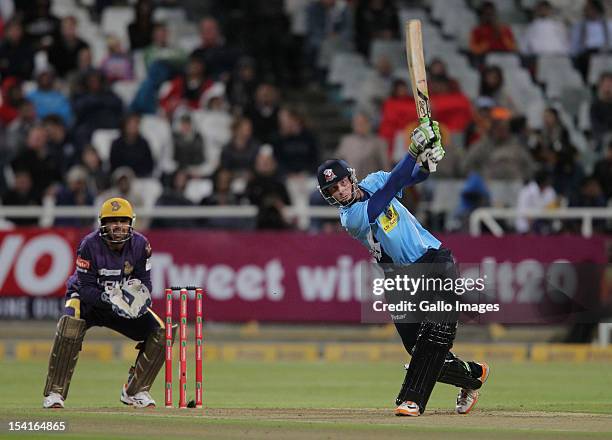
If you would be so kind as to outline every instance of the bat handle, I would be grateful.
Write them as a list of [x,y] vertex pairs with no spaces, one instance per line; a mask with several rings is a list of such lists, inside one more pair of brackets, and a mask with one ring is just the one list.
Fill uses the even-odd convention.
[[[427,158],[428,164],[429,173],[436,172],[437,166],[436,162],[435,162],[428,156],[428,160]],[[422,117],[424,118],[419,118],[419,122],[422,123],[427,123],[431,124],[431,119],[428,117]],[[440,144],[441,142],[442,141],[438,140],[437,139],[436,144]]]

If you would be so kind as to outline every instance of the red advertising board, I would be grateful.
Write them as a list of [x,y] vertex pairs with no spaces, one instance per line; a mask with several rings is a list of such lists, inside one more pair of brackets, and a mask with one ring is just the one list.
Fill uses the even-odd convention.
[[[146,234],[153,246],[152,271],[154,306],[158,311],[162,310],[163,288],[173,285],[199,285],[205,289],[205,320],[240,322],[251,320],[283,322],[360,322],[359,284],[360,265],[369,262],[367,251],[347,234],[314,234],[290,232],[151,231]],[[0,318],[50,318],[61,310],[65,279],[73,272],[75,265],[75,251],[81,237],[87,232],[67,229],[29,230],[0,231]],[[532,268],[541,265],[544,272],[547,264],[557,261],[605,263],[605,238],[509,236],[502,238],[449,235],[440,237],[444,244],[451,249],[460,263],[479,264],[485,261],[506,274],[510,270],[513,282],[509,284],[515,291],[504,291],[504,300],[509,303],[520,301],[521,265]]]

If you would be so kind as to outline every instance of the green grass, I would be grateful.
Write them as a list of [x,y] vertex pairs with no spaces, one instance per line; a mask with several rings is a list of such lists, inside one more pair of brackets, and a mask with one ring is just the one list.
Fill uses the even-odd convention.
[[[466,417],[451,415],[457,389],[443,384],[436,387],[428,407],[428,417],[408,420],[392,417],[393,401],[405,374],[401,365],[386,363],[317,363],[209,362],[204,367],[204,416],[195,410],[167,410],[163,408],[163,370],[151,391],[160,408],[152,411],[139,411],[124,407],[118,400],[121,385],[126,378],[128,366],[125,362],[98,363],[83,359],[77,365],[65,411],[40,410],[47,362],[0,362],[2,390],[0,402],[0,438],[16,438],[17,434],[6,432],[8,420],[67,420],[70,429],[61,438],[144,439],[199,436],[208,432],[210,438],[352,438],[371,438],[383,431],[386,436],[405,435],[407,430],[424,438],[447,438],[450,431],[456,438],[514,438],[519,435],[525,438],[568,438],[610,436],[612,432],[612,400],[609,392],[612,381],[612,369],[609,364],[578,364],[492,363],[492,372],[476,411]],[[520,412],[556,412],[591,413],[583,416],[576,415],[577,425],[545,424],[536,415],[532,424],[516,416],[516,422],[503,422],[503,415]],[[188,371],[188,396],[193,397],[193,373]],[[178,387],[175,383],[175,404],[178,397]],[[29,433],[32,438],[45,437]]]

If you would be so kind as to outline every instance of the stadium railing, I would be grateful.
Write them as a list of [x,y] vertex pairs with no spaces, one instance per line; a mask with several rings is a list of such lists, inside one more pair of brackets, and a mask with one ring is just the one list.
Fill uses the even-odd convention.
[[511,220],[521,217],[532,219],[565,220],[573,219],[582,221],[581,228],[581,234],[585,237],[591,237],[593,234],[593,220],[597,219],[612,220],[612,207],[606,208],[566,208],[551,210],[519,210],[511,208],[479,208],[473,211],[469,219],[469,230],[471,235],[478,236],[482,234],[482,225],[484,224],[493,235],[499,237],[504,235],[504,230],[496,220]]
[[[167,219],[178,218],[184,219],[209,218],[254,218],[258,212],[257,206],[170,206],[136,207],[138,218],[144,219],[159,218]],[[38,226],[45,227],[52,226],[55,218],[64,218],[93,219],[97,219],[98,211],[97,207],[81,206],[77,207],[48,205],[44,206],[0,206],[0,219],[33,218],[39,218]],[[311,219],[338,219],[338,212],[336,208],[324,206],[288,206],[285,212],[289,218],[308,219],[308,225]]]

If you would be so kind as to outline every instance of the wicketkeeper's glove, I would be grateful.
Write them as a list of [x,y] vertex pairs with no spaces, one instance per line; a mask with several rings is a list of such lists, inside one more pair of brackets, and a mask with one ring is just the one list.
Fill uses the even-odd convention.
[[121,286],[117,285],[113,287],[108,286],[102,296],[105,301],[110,303],[114,312],[119,316],[130,319],[134,319],[139,317],[146,313],[151,304],[151,297],[148,288],[137,279],[129,279]]

